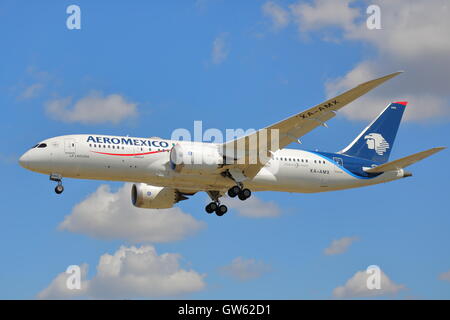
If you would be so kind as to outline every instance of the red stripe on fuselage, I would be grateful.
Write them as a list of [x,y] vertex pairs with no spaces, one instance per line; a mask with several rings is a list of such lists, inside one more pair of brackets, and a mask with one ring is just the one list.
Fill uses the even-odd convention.
[[134,156],[145,155],[158,153],[163,152],[167,152],[170,150],[158,150],[160,151],[156,151],[141,153],[126,154],[108,153],[104,153],[102,152],[90,151],[98,154],[108,155],[119,156]]

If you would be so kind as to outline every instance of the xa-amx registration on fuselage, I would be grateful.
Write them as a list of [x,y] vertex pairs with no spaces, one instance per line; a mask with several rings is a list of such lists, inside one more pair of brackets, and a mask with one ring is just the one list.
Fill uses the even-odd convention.
[[[371,185],[395,180],[412,175],[403,170],[404,168],[443,149],[442,147],[434,148],[393,161],[388,161],[401,118],[407,102],[395,102],[388,105],[385,110],[344,149],[336,153],[318,152],[284,148],[318,126],[326,126],[326,122],[335,116],[337,111],[357,98],[400,73],[392,74],[364,83],[334,98],[252,134],[222,144],[168,140],[157,138],[138,138],[89,134],[61,136],[42,141],[23,155],[19,161],[22,166],[30,170],[50,175],[50,179],[57,182],[55,190],[58,194],[63,192],[62,177],[73,178],[134,182],[131,194],[132,204],[142,208],[169,208],[199,191],[206,191],[212,200],[206,207],[206,211],[221,216],[227,212],[227,207],[219,202],[224,194],[244,200],[250,197],[252,191],[276,191],[308,193],[347,189]],[[260,143],[264,132],[276,132],[277,143]],[[249,161],[249,155],[255,152],[261,154],[266,154],[255,162]],[[265,135],[269,141],[275,135]],[[260,150],[264,144],[266,150]]]

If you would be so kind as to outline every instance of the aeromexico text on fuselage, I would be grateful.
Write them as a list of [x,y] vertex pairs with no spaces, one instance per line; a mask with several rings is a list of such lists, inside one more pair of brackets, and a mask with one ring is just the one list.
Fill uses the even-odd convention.
[[[159,140],[161,141],[146,139],[137,138],[119,137],[121,138],[115,137],[92,136],[88,136],[87,142],[103,144],[112,144],[117,145],[119,144],[135,146],[141,146],[161,148],[169,148],[169,143],[165,141]],[[172,143],[172,147],[176,144]]]

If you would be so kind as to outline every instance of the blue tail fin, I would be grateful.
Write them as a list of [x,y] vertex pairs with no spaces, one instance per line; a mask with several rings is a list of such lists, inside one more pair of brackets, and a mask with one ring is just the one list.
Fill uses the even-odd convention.
[[400,122],[406,106],[408,102],[394,102],[387,106],[387,107],[351,144],[339,152],[341,153],[350,156],[362,158],[382,163],[387,162],[397,133]]

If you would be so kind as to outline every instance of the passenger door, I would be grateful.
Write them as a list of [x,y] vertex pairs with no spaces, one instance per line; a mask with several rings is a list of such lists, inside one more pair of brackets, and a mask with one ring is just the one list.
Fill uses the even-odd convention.
[[75,139],[71,138],[68,138],[64,140],[64,150],[65,154],[71,156],[69,157],[74,157],[76,153],[76,143]]

